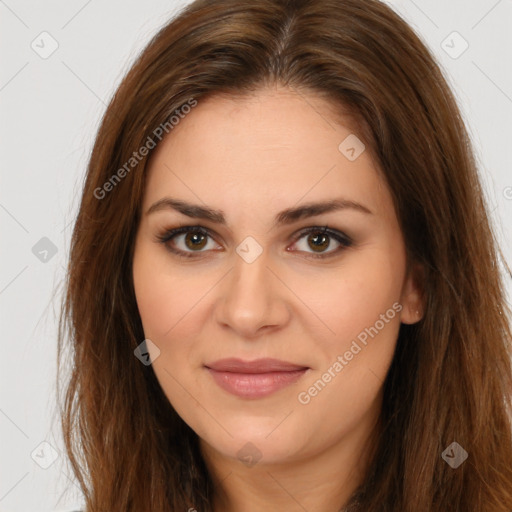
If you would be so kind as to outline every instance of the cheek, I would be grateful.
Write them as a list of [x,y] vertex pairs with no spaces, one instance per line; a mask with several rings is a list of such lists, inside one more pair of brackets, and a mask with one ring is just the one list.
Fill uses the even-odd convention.
[[337,345],[341,347],[348,341],[355,337],[366,328],[373,326],[380,316],[392,308],[388,316],[398,323],[399,315],[392,304],[399,303],[403,281],[405,260],[401,250],[391,250],[383,246],[351,253],[338,268],[323,272],[316,272],[315,276],[295,278],[294,291],[309,310],[302,318],[313,318],[311,311],[315,313],[314,322],[321,320],[323,327],[317,332],[328,345]]
[[152,357],[152,368],[163,392],[172,406],[186,423],[193,426],[197,434],[203,437],[208,437],[208,430],[205,426],[204,411],[196,397],[202,397],[205,392],[202,388],[204,384],[192,369],[196,369],[202,362],[198,341],[201,337],[201,331],[206,316],[205,303],[200,300],[213,285],[206,283],[204,277],[190,272],[182,273],[176,268],[170,273],[169,266],[158,262],[151,250],[141,249],[134,257],[133,274],[135,293],[145,337],[157,345],[159,350],[158,357]]
[[307,417],[323,417],[322,428],[326,441],[334,441],[341,434],[357,428],[365,416],[378,409],[383,385],[394,355],[400,324],[399,287],[388,277],[375,270],[357,277],[347,277],[340,288],[332,292],[323,309],[323,319],[335,333],[316,340],[316,352],[322,354],[321,362],[309,379],[302,384],[295,398],[300,411]]
[[192,329],[195,324],[188,321],[200,308],[200,299],[204,292],[205,284],[201,276],[188,272],[182,277],[178,271],[169,272],[169,266],[165,264],[165,254],[163,260],[159,254],[156,258],[154,249],[142,245],[136,250],[133,263],[133,275],[135,294],[139,312],[146,337],[161,342],[169,337],[174,337],[177,332],[186,329]]

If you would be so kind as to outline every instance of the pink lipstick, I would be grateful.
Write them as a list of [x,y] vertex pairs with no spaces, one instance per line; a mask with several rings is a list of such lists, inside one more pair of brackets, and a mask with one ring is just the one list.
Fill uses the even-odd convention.
[[284,361],[269,358],[247,361],[235,358],[228,358],[209,363],[205,365],[215,381],[222,389],[242,398],[253,399],[265,397],[285,387],[294,383],[302,377],[309,368]]

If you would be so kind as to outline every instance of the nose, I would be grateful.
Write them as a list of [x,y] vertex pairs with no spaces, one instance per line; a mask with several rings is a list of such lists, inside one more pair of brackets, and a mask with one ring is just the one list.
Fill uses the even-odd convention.
[[290,321],[290,308],[287,301],[291,292],[283,282],[284,281],[277,271],[272,268],[265,249],[255,260],[249,263],[237,254],[234,255],[234,266],[218,288],[218,295],[216,307],[216,320],[225,328],[230,328],[237,333],[240,337],[252,339],[283,327]]

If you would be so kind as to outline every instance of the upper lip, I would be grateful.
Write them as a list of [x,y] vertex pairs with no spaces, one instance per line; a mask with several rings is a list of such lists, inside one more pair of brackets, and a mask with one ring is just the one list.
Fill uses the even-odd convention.
[[218,371],[241,373],[263,373],[283,371],[294,371],[306,369],[308,367],[276,359],[270,358],[265,358],[249,361],[245,361],[238,358],[226,358],[204,365],[208,368]]

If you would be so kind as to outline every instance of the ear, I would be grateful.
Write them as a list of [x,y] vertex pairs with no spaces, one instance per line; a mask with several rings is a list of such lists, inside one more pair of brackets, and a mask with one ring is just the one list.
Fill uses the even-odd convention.
[[417,261],[409,266],[405,280],[403,285],[400,303],[403,307],[400,318],[402,323],[407,324],[413,324],[419,321],[423,318],[424,310],[425,271],[424,266]]

